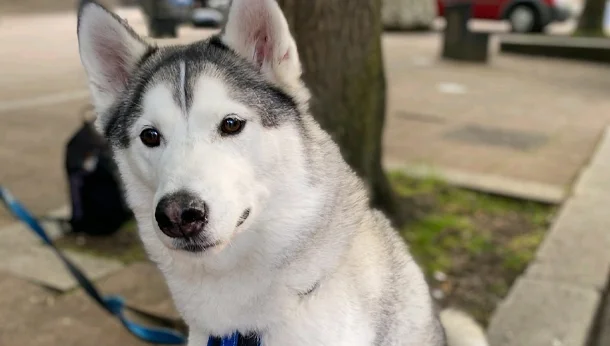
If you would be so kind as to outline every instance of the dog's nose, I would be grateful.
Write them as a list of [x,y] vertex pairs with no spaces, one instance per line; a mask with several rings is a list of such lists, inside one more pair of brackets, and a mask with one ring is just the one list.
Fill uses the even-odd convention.
[[191,238],[196,236],[204,230],[208,220],[207,205],[203,200],[186,191],[180,191],[164,196],[158,203],[155,212],[155,218],[161,231],[168,236],[172,238]]

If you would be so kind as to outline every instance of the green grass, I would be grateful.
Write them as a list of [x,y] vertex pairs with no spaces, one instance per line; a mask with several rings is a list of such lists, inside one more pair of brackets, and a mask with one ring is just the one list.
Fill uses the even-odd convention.
[[434,200],[434,207],[420,218],[404,227],[401,232],[408,242],[413,252],[428,264],[428,270],[447,270],[450,265],[450,254],[456,250],[462,250],[474,255],[496,250],[492,241],[493,235],[488,229],[482,229],[473,224],[473,217],[484,215],[491,218],[499,218],[510,215],[518,215],[533,228],[530,233],[515,236],[508,242],[503,250],[506,254],[506,265],[516,269],[521,268],[531,260],[533,253],[541,241],[548,225],[553,208],[540,203],[520,200],[482,193],[450,186],[440,180],[430,179],[418,180],[396,173],[390,175],[394,188],[401,197],[417,199],[419,197],[426,196]]
[[545,232],[539,230],[532,233],[515,237],[509,241],[504,250],[504,256],[503,265],[506,269],[514,271],[522,271],[525,267],[534,257],[535,251],[543,239]]
[[[454,216],[440,213],[436,213],[423,217],[402,230],[402,234],[407,241],[414,256],[421,261],[425,262],[423,267],[429,276],[436,271],[447,272],[451,266],[451,251],[460,245],[459,233],[468,233],[470,226],[468,220],[462,217]],[[454,235],[442,236],[444,230],[450,228],[456,230],[457,234]]]
[[443,286],[451,296],[451,303],[466,309],[485,324],[498,300],[506,295],[515,278],[523,272],[533,257],[546,232],[555,208],[544,204],[487,194],[450,186],[442,181],[433,178],[417,180],[398,173],[390,173],[390,180],[396,192],[409,208],[415,209],[414,217],[399,231],[407,242],[411,252],[424,271],[432,285],[442,286],[433,279],[434,272],[443,272],[449,276],[450,285]]

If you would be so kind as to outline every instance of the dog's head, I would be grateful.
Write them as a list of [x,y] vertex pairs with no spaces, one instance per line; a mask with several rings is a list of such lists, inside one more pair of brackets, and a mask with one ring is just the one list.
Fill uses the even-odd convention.
[[111,143],[126,187],[128,200],[137,217],[141,234],[148,249],[153,252],[217,254],[239,233],[264,223],[279,222],[285,215],[280,215],[278,204],[292,204],[293,219],[300,211],[295,191],[307,184],[307,166],[302,138],[302,110],[306,105],[307,91],[301,80],[301,68],[295,44],[281,10],[274,0],[233,0],[225,30],[210,39],[183,46],[159,47],[149,45],[118,17],[94,2],[86,1],[81,4],[78,22],[78,37],[81,60],[87,72],[93,102],[97,113],[96,126]]

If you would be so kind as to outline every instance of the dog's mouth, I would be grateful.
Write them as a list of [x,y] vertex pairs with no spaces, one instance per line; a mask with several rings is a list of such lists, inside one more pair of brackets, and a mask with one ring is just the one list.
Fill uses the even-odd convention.
[[198,253],[203,252],[211,248],[221,245],[222,241],[211,242],[207,242],[192,240],[178,240],[174,241],[174,245],[175,249],[193,253]]
[[[224,242],[220,241],[209,242],[204,239],[195,237],[190,239],[174,239],[172,244],[174,249],[192,253],[200,253],[212,248],[219,246]],[[251,209],[249,208],[243,212],[238,221],[235,227],[237,228],[243,224],[247,220],[251,213]]]

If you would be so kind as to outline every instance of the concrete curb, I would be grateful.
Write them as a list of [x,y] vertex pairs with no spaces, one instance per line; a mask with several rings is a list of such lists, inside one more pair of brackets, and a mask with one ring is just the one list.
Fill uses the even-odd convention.
[[551,204],[561,204],[567,195],[565,189],[559,186],[514,179],[500,176],[492,175],[471,173],[457,170],[425,165],[408,165],[392,162],[386,162],[383,167],[388,170],[394,170],[399,171],[411,177],[419,179],[433,177],[441,179],[449,184],[477,191],[510,197],[529,200]]
[[498,306],[491,320],[488,332],[491,345],[498,346],[548,345],[557,346],[586,346],[593,330],[603,292],[606,288],[610,269],[610,215],[605,208],[610,202],[610,150],[610,126],[605,132],[590,162],[581,173],[570,196],[561,208],[552,226],[525,273],[514,284],[505,300]]

